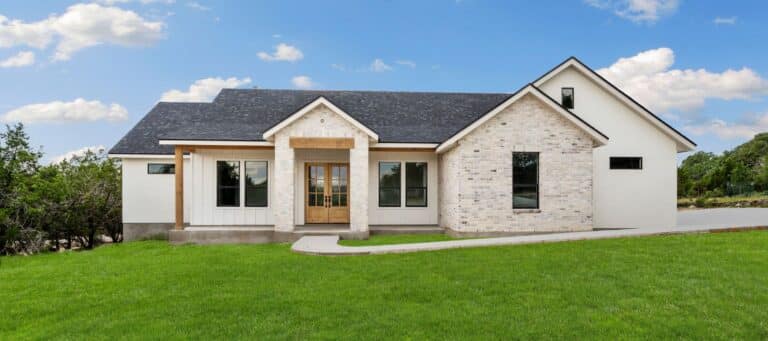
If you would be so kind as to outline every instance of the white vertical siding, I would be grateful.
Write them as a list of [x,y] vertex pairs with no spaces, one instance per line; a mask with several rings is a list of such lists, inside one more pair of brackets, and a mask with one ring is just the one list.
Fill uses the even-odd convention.
[[[274,225],[272,209],[273,198],[276,192],[274,185],[274,152],[270,150],[257,151],[239,150],[197,150],[192,156],[192,166],[193,172],[191,182],[193,195],[187,206],[191,206],[191,225]],[[216,161],[239,161],[241,169],[240,177],[241,183],[241,207],[216,207]],[[269,194],[267,207],[245,207],[244,188],[245,183],[244,166],[244,161],[268,161],[268,188]]]
[[[369,175],[369,224],[374,225],[438,225],[438,167],[437,154],[433,152],[387,152],[378,151],[370,152]],[[428,181],[427,196],[427,207],[405,207],[405,171],[404,164],[401,173],[401,207],[379,207],[378,202],[378,180],[379,164],[382,161],[417,162],[427,162]]]

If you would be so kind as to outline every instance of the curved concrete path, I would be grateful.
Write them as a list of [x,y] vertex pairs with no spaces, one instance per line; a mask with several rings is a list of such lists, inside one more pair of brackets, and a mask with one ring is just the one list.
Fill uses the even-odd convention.
[[669,228],[625,229],[559,233],[491,238],[455,240],[451,241],[367,246],[343,246],[338,244],[339,236],[307,236],[303,237],[292,245],[292,251],[306,254],[319,255],[356,255],[415,252],[472,247],[512,245],[598,239],[690,233],[713,232],[722,232],[746,229],[768,229],[768,209],[746,208],[742,209],[720,209],[689,211],[679,212],[678,226]]

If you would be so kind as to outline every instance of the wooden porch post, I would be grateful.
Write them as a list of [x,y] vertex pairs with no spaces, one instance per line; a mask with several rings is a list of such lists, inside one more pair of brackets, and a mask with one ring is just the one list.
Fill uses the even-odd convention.
[[183,159],[184,147],[176,145],[175,148],[175,230],[183,230],[184,210],[184,199],[183,186],[184,178]]

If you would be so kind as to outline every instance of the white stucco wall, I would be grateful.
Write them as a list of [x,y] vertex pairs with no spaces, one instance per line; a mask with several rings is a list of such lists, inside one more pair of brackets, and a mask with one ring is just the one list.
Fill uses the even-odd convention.
[[[191,177],[185,176],[185,185],[190,183],[190,187],[184,188],[190,188],[191,200],[185,200],[185,208],[191,210],[190,225],[273,225],[274,217],[272,209],[275,196],[274,173],[274,151],[270,150],[203,150],[199,149],[192,153],[191,164]],[[217,171],[216,166],[217,161],[239,161],[241,169],[240,178],[240,199],[241,207],[217,207],[216,202]],[[244,190],[245,186],[244,161],[268,161],[268,188],[269,194],[267,207],[245,207]]]
[[[369,174],[369,221],[371,225],[438,225],[438,172],[437,155],[433,152],[387,152],[378,151],[370,153]],[[401,175],[401,207],[378,207],[378,200],[378,164],[382,161],[398,161],[403,163]],[[405,171],[404,162],[427,162],[427,207],[405,207]]]
[[[674,140],[654,126],[649,121],[601,88],[591,80],[573,68],[568,68],[542,84],[541,89],[553,98],[560,101],[562,87],[573,87],[575,94],[575,105],[574,112],[609,137],[609,143],[593,150],[594,181],[594,227],[604,228],[625,227],[670,227],[676,223],[676,166],[676,144]],[[638,156],[643,158],[643,170],[609,170],[609,158],[613,156]]]
[[[174,163],[173,157],[166,159],[122,159],[122,181],[123,223],[173,223],[175,219],[174,174],[147,174],[148,163]],[[185,182],[185,202],[189,203],[191,199],[191,184]],[[185,178],[189,178],[191,172],[189,159],[185,159]],[[184,216],[185,223],[189,221],[190,215],[189,205],[185,205]]]

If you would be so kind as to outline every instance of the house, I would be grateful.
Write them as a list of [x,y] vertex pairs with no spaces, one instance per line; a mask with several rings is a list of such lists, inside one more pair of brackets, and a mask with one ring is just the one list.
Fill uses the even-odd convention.
[[111,149],[109,156],[123,160],[123,222],[126,241],[161,234],[176,242],[261,242],[294,240],[305,233],[340,233],[345,238],[365,238],[375,232],[442,230],[455,235],[490,235],[590,230],[596,228],[664,227],[676,224],[676,153],[693,150],[697,145],[575,58],[570,58],[515,93],[455,93],[223,89],[211,103],[159,103]]

